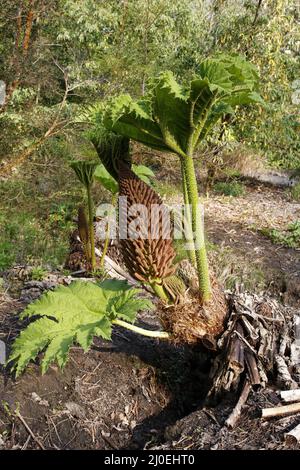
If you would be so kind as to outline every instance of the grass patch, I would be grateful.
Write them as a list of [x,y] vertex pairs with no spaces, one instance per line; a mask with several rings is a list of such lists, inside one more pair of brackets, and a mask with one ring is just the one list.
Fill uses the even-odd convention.
[[258,264],[250,264],[244,257],[239,255],[231,248],[222,244],[217,245],[208,241],[207,246],[210,260],[211,260],[216,275],[221,284],[227,289],[233,290],[238,285],[243,285],[248,291],[259,292],[265,288],[267,284],[267,279],[262,267]]
[[300,202],[300,183],[297,183],[297,184],[293,186],[289,192],[292,199],[298,202]]
[[153,186],[155,191],[157,191],[161,196],[162,197],[170,198],[179,194],[181,194],[181,189],[180,185],[178,185],[167,182],[157,181],[156,179]]
[[287,230],[280,231],[276,229],[272,229],[268,228],[262,229],[260,231],[263,235],[269,238],[273,243],[285,246],[289,248],[296,248],[300,247],[300,219],[288,225]]
[[30,213],[16,213],[13,217],[9,217],[7,213],[0,216],[0,271],[7,269],[16,263],[19,264],[43,265],[48,264],[52,266],[58,266],[63,264],[68,247],[68,232],[63,236],[60,230],[53,230],[52,225],[46,221],[39,220]]
[[218,182],[214,184],[213,189],[215,193],[221,194],[226,196],[239,197],[244,195],[245,193],[245,186],[242,184],[236,181],[231,181],[233,182]]

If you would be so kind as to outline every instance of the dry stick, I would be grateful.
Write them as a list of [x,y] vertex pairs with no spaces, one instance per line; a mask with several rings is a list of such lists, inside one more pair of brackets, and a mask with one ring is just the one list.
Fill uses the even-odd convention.
[[293,402],[300,401],[300,389],[295,389],[293,390],[288,390],[282,391],[281,390],[280,395],[284,402]]
[[293,429],[289,432],[285,434],[285,442],[288,444],[295,444],[300,443],[300,424]]
[[279,416],[286,416],[292,414],[300,413],[300,403],[294,403],[288,405],[276,407],[272,408],[262,409],[262,418],[266,419]]
[[29,426],[26,422],[25,420],[17,410],[15,413],[15,416],[19,418],[19,419],[22,423],[28,432],[35,441],[39,446],[42,450],[45,450],[45,448],[41,442],[35,435]]
[[242,409],[246,402],[249,395],[251,389],[251,385],[247,379],[246,378],[242,392],[237,403],[235,407],[228,418],[225,423],[227,427],[234,428],[237,422],[240,417]]

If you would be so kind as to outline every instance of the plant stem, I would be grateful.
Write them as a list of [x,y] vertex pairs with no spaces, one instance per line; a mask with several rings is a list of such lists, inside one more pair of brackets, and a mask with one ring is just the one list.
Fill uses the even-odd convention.
[[190,260],[193,265],[196,266],[196,260],[195,249],[192,231],[191,216],[189,197],[187,188],[186,177],[184,170],[184,163],[183,158],[180,158],[181,163],[182,183],[183,192],[185,208],[185,212],[186,216],[184,222],[184,235],[188,246],[187,253]]
[[150,282],[149,283],[151,287],[155,293],[160,299],[169,303],[170,300],[165,291],[162,285],[160,280],[154,280]]
[[186,182],[189,201],[191,205],[192,221],[192,228],[194,233],[195,249],[196,262],[199,282],[199,288],[201,299],[204,303],[210,300],[211,294],[211,289],[209,273],[208,263],[204,238],[204,227],[201,218],[201,214],[198,205],[199,199],[193,159],[190,152],[183,161],[183,169],[184,177]]
[[[100,261],[100,267],[103,268],[104,266],[105,256],[107,252],[109,244],[110,223],[108,218],[108,220],[106,230],[106,235],[103,249]],[[115,204],[116,196],[114,193],[112,197],[111,204],[113,205]],[[109,216],[111,215],[109,214],[108,214]]]
[[88,203],[89,221],[89,232],[90,236],[91,256],[91,263],[92,271],[94,271],[96,266],[95,247],[94,229],[93,222],[93,203],[91,193],[91,185],[86,186],[87,192]]
[[112,324],[115,324],[123,327],[127,329],[148,337],[164,339],[169,339],[170,337],[169,333],[162,331],[155,331],[147,330],[126,322],[122,320],[116,319],[112,321]]

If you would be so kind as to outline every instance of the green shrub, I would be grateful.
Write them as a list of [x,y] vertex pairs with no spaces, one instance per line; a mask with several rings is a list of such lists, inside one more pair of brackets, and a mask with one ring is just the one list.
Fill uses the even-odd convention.
[[29,213],[16,213],[10,215],[6,214],[1,214],[0,221],[0,272],[7,269],[16,263],[24,263],[38,265],[49,264],[56,266],[62,264],[67,253],[68,245],[67,232],[64,240],[61,235],[61,230],[52,230],[51,222],[39,220]]
[[226,196],[231,196],[236,197],[243,196],[245,193],[245,189],[244,185],[235,181],[231,182],[219,182],[214,185],[213,188],[216,193],[222,194]]

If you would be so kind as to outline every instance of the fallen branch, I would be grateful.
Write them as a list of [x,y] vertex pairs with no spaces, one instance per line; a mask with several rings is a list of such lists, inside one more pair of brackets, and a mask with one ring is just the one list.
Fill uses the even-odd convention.
[[289,432],[285,434],[285,441],[287,444],[291,444],[293,445],[299,443],[300,443],[300,424],[294,428],[294,429]]
[[282,391],[281,390],[280,395],[284,402],[293,402],[300,401],[300,389],[295,389],[293,390],[288,390]]
[[248,398],[251,389],[251,385],[249,381],[245,380],[244,386],[238,401],[235,407],[228,418],[225,423],[227,427],[232,428],[234,428],[237,422],[240,417],[242,409],[246,402]]
[[288,405],[276,407],[272,408],[262,409],[262,419],[266,419],[279,416],[286,416],[292,414],[300,413],[300,403],[294,403]]

